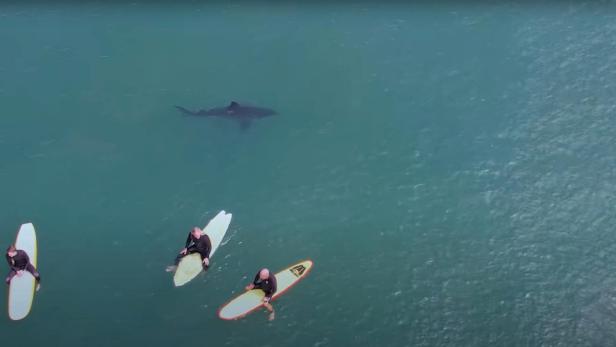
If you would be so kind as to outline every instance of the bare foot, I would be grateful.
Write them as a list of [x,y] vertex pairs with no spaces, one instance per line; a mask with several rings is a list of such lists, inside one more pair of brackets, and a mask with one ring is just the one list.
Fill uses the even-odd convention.
[[173,265],[171,266],[167,266],[166,270],[164,271],[168,272],[172,272],[176,270],[177,268],[177,266]]
[[40,283],[37,283],[36,288],[37,293],[39,291],[41,286]]
[[275,318],[275,312],[271,312],[268,317],[268,321],[273,321]]

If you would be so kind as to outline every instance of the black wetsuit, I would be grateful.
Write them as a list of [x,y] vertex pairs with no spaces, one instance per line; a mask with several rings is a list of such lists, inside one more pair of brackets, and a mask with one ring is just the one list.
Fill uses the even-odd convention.
[[29,257],[25,251],[21,250],[17,250],[16,253],[17,253],[14,257],[10,257],[7,251],[6,258],[8,263],[10,267],[9,273],[6,279],[6,283],[9,284],[12,278],[16,275],[18,271],[25,270],[31,273],[35,278],[37,282],[40,282],[40,275],[34,266],[29,262]]
[[188,236],[185,245],[185,247],[187,250],[186,254],[180,254],[176,257],[175,264],[177,265],[181,259],[186,255],[194,253],[199,253],[202,260],[209,257],[212,248],[210,239],[206,234],[202,234],[200,238],[196,239],[191,232]]
[[275,276],[270,273],[269,279],[263,280],[260,279],[260,275],[261,269],[256,275],[253,284],[255,289],[262,289],[265,293],[265,297],[271,299],[271,298],[277,290],[277,284]]

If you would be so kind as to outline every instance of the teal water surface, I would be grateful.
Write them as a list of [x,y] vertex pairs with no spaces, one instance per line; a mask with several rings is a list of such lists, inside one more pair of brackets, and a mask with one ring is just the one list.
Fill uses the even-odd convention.
[[[44,280],[29,318],[17,323],[0,317],[0,337],[24,346],[174,346],[180,344],[287,346],[608,346],[616,344],[615,207],[616,13],[610,3],[524,5],[476,3],[454,5],[268,5],[126,4],[0,5],[0,231],[3,243],[9,245],[20,223],[34,221],[39,237],[39,266]],[[276,302],[277,318],[269,324],[261,311],[235,323],[218,320],[215,310],[241,290],[262,265],[277,270],[307,257],[316,263],[310,275]],[[213,259],[210,271],[182,288],[174,288],[169,274],[164,272],[194,225],[203,225],[222,208],[234,215],[227,238]],[[223,106],[233,100],[274,109],[280,114],[256,121],[247,131],[231,120],[181,116],[173,104],[196,109]]]

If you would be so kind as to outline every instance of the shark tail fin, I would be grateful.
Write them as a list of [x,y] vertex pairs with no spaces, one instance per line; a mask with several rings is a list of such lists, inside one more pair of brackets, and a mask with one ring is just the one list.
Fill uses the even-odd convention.
[[183,107],[175,105],[175,108],[179,110],[181,112],[186,115],[197,115],[197,113],[189,110]]

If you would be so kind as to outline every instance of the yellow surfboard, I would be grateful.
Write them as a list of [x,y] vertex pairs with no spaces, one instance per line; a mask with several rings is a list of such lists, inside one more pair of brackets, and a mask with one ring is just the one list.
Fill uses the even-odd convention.
[[[264,292],[259,289],[254,289],[245,292],[231,300],[220,308],[218,312],[219,318],[226,320],[232,320],[241,318],[263,306],[262,300],[264,296]],[[305,260],[298,263],[294,264],[283,270],[275,274],[277,285],[277,291],[272,297],[272,301],[284,293],[296,284],[302,279],[306,277],[313,265],[312,260]]]
[[[20,275],[13,276],[9,286],[8,303],[8,314],[11,320],[20,320],[26,317],[29,313],[32,306],[36,286],[34,276],[27,271],[23,271]],[[35,229],[32,223],[26,223],[21,226],[17,234],[15,245],[18,250],[23,250],[28,254],[31,264],[37,267],[37,241]]]
[[[232,218],[232,213],[227,213],[223,210],[218,213],[203,229],[204,233],[209,236],[212,248],[210,252],[210,260],[220,245],[229,226]],[[183,257],[178,265],[173,280],[176,287],[184,285],[196,277],[203,269],[202,262],[199,254],[194,253]]]

